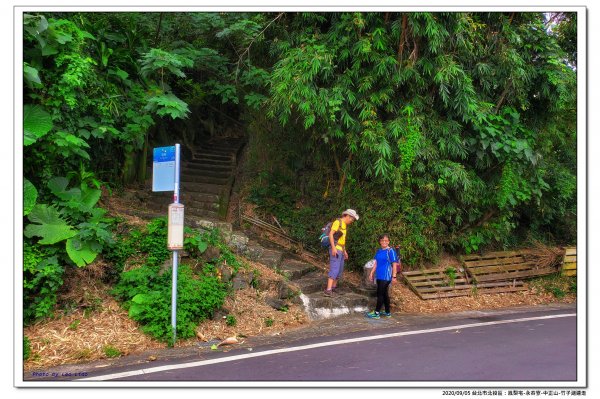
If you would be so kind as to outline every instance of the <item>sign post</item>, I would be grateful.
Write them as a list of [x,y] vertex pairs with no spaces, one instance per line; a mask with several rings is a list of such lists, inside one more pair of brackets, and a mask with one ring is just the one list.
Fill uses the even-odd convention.
[[176,322],[177,300],[178,262],[178,251],[183,249],[184,213],[184,206],[179,203],[180,163],[180,144],[175,144],[175,146],[154,148],[153,177],[153,191],[173,191],[173,203],[169,205],[168,212],[168,231],[167,248],[173,251],[172,286],[172,298],[171,321],[173,340],[173,346],[176,341]]

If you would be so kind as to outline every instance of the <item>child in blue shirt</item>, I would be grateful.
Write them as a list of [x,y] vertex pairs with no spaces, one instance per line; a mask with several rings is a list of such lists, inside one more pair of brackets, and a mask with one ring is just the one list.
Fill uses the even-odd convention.
[[[379,242],[382,248],[377,251],[374,258],[375,262],[370,274],[370,279],[377,282],[377,302],[375,310],[366,314],[370,318],[379,319],[380,316],[391,317],[390,309],[389,286],[395,280],[399,262],[399,257],[395,250],[389,246],[390,241],[388,234],[384,234],[379,237]],[[383,305],[385,308],[385,313],[379,313]]]

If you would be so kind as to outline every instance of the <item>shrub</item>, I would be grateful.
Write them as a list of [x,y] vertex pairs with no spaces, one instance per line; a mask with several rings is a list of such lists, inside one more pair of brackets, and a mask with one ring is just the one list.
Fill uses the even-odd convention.
[[108,345],[103,347],[103,351],[105,355],[109,358],[114,358],[119,357],[121,356],[121,352],[116,348],[110,345]]
[[[113,248],[110,258],[118,261],[121,267],[132,260],[131,255],[135,254],[137,261],[143,264],[139,267],[120,273],[120,277],[112,292],[116,299],[122,302],[130,317],[140,323],[144,332],[162,341],[172,342],[171,305],[172,268],[161,270],[162,266],[171,253],[166,247],[167,237],[167,223],[163,217],[152,221],[144,229],[131,231],[130,235],[122,239],[117,247]],[[221,307],[227,293],[227,286],[219,281],[215,264],[205,264],[200,272],[194,273],[188,265],[181,264],[178,270],[177,309],[177,337],[184,339],[194,336],[196,325],[203,320],[212,316],[215,310]],[[210,245],[218,247],[221,254],[216,264],[225,263],[233,268],[235,273],[242,265],[221,239],[220,232],[216,229],[209,232],[198,233],[186,228],[185,247],[192,257],[197,257]]]
[[57,256],[47,256],[53,253],[51,248],[40,248],[25,241],[23,251],[24,258],[23,267],[23,279],[24,323],[28,324],[36,320],[47,317],[52,316],[57,300],[57,293],[63,283],[64,268],[59,265]]
[[31,355],[31,348],[30,339],[29,341],[28,337],[24,336],[23,339],[23,358],[25,361],[29,359]]
[[235,326],[237,324],[237,320],[236,320],[235,316],[230,314],[231,315],[227,315],[226,320],[226,324],[229,326]]
[[[130,317],[142,324],[142,331],[162,341],[168,341],[172,338],[171,323],[171,293],[172,269],[160,274],[158,266],[143,266],[143,267],[122,273],[121,280],[114,289],[113,293],[119,300],[124,301]],[[187,265],[181,265],[178,272],[177,331],[177,337],[184,339],[194,336],[194,330],[198,323],[207,318],[211,317],[215,310],[221,307],[227,292],[225,286],[216,277],[214,268],[206,265],[199,276],[195,276]]]

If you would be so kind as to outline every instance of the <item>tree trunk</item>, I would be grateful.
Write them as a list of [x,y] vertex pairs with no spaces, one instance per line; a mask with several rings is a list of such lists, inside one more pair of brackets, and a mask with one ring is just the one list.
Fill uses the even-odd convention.
[[404,44],[406,40],[407,20],[407,16],[405,13],[402,17],[402,30],[401,35],[399,40],[398,57],[397,55],[398,64],[402,64],[402,57],[404,49]]
[[146,133],[143,147],[137,158],[137,174],[136,179],[138,183],[143,184],[145,183],[147,176],[147,169],[148,147],[148,134]]

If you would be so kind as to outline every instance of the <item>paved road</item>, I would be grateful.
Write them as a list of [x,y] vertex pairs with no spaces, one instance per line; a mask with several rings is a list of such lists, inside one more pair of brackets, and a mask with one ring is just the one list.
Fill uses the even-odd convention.
[[213,358],[178,365],[168,364],[152,368],[130,370],[125,373],[96,377],[100,380],[121,381],[576,381],[576,318],[574,312],[553,312],[448,320],[423,326],[385,328],[333,337],[322,337],[296,342],[290,347],[257,347],[251,352],[246,349],[234,350],[227,353],[215,353]]

